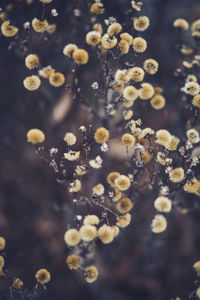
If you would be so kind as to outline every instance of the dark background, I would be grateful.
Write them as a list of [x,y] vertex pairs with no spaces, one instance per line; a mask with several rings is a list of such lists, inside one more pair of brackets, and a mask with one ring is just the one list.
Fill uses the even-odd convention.
[[[166,232],[158,236],[151,233],[150,224],[154,214],[153,199],[145,194],[135,208],[132,225],[128,228],[110,245],[104,246],[97,244],[94,263],[100,271],[99,281],[89,286],[77,272],[70,272],[65,263],[65,257],[70,253],[63,241],[64,232],[71,221],[71,200],[66,196],[65,189],[57,183],[55,174],[45,163],[37,158],[33,147],[26,142],[26,131],[31,128],[41,128],[46,134],[46,147],[62,147],[61,139],[66,131],[76,132],[78,127],[87,122],[88,115],[66,96],[62,88],[55,89],[46,82],[39,91],[32,93],[25,90],[22,83],[24,78],[29,74],[24,65],[25,50],[22,46],[22,40],[17,41],[18,45],[9,50],[9,41],[1,36],[0,41],[0,99],[1,103],[0,120],[0,137],[1,144],[0,167],[1,186],[0,197],[0,234],[6,238],[6,267],[11,277],[17,276],[24,280],[25,286],[31,289],[35,283],[34,276],[37,269],[45,267],[52,273],[52,280],[47,286],[47,291],[38,299],[59,300],[93,299],[118,300],[169,300],[179,295],[182,299],[189,299],[190,292],[194,291],[196,275],[192,268],[193,263],[200,258],[199,210],[189,210],[188,214],[180,214],[174,209],[169,218],[169,225]],[[174,19],[182,17],[191,22],[200,17],[200,0],[144,0],[143,14],[149,16],[152,24],[144,35],[149,46],[147,55],[158,60],[160,65],[158,74],[153,81],[163,87],[167,102],[166,111],[156,112],[148,106],[142,111],[144,123],[153,128],[167,128],[180,137],[184,135],[183,127],[186,114],[180,106],[179,87],[173,71],[181,62],[181,57],[175,48],[179,37],[172,25]],[[40,45],[34,35],[32,45],[26,46],[39,53],[43,66],[50,64],[58,70],[66,74],[70,71],[70,62],[61,54],[65,43],[74,42],[85,48],[84,38],[87,28],[80,26],[85,19],[84,15],[74,21],[71,9],[81,6],[81,1],[64,1],[54,0],[47,9],[56,8],[59,14],[59,18],[48,17],[57,23],[57,33]],[[38,0],[28,7],[23,1],[13,1],[15,7],[9,14],[13,23],[22,27],[23,23],[41,15],[41,5]],[[105,1],[106,15],[117,17],[118,21],[124,22],[121,11],[130,6],[129,0],[111,0]],[[84,88],[85,83],[100,79],[101,74],[91,61],[86,68],[81,70],[82,79],[81,84]],[[55,107],[63,98],[69,108],[64,117],[54,120]],[[4,299],[9,299],[6,295],[8,282],[0,278],[0,293],[4,294]],[[89,103],[93,103],[89,90],[83,89]],[[0,7],[4,8],[8,2],[0,0]],[[189,33],[182,38],[190,43]],[[111,158],[111,165],[117,162]]]

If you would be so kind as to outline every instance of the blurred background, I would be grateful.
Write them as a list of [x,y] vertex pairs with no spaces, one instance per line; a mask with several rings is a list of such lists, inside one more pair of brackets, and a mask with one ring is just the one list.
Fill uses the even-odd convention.
[[[26,132],[31,128],[41,128],[46,134],[45,148],[63,147],[62,139],[66,131],[77,132],[80,125],[93,122],[89,114],[66,94],[63,88],[54,88],[44,81],[41,88],[33,93],[23,89],[23,79],[30,74],[23,63],[26,52],[38,53],[43,66],[51,65],[58,71],[68,74],[72,64],[62,54],[62,49],[67,43],[74,42],[81,47],[86,47],[84,40],[85,34],[91,27],[83,26],[86,16],[84,10],[79,17],[74,17],[74,9],[82,9],[84,1],[54,0],[49,4],[46,16],[50,23],[57,23],[57,32],[40,43],[37,36],[33,34],[31,39],[27,42],[25,37],[10,43],[5,37],[0,36],[0,128],[1,144],[0,167],[1,186],[0,195],[0,235],[5,237],[7,242],[6,253],[6,268],[11,276],[21,277],[26,287],[31,289],[35,283],[34,274],[40,268],[45,267],[52,273],[52,280],[47,286],[47,291],[38,298],[41,300],[92,299],[119,300],[171,300],[178,296],[182,299],[189,299],[189,295],[195,288],[196,275],[192,268],[193,263],[200,258],[200,237],[199,233],[200,217],[199,210],[189,210],[188,214],[180,214],[174,209],[170,216],[168,230],[159,236],[151,234],[150,225],[154,213],[153,200],[145,193],[135,207],[132,225],[124,230],[114,242],[106,246],[98,243],[95,252],[95,264],[99,270],[100,276],[96,283],[88,285],[78,272],[70,272],[65,263],[65,258],[70,252],[64,244],[63,236],[71,219],[71,199],[66,196],[65,188],[57,183],[55,174],[46,163],[38,159],[33,146],[26,143]],[[159,71],[152,82],[163,87],[167,103],[166,109],[160,112],[154,111],[149,105],[138,107],[137,116],[143,115],[144,125],[154,129],[167,128],[180,138],[184,135],[183,128],[187,112],[181,108],[179,88],[174,73],[175,68],[181,64],[181,57],[176,48],[179,36],[171,23],[177,18],[184,18],[191,22],[200,17],[200,0],[144,0],[142,14],[149,16],[152,25],[144,34],[149,46],[146,56],[154,58],[159,62]],[[42,5],[36,0],[30,6],[23,1],[9,1],[14,6],[8,14],[13,23],[21,28],[23,23],[41,15]],[[88,102],[95,106],[90,87],[93,81],[101,81],[102,74],[99,62],[94,70],[95,57],[91,56],[90,63],[80,71],[80,86]],[[130,0],[111,0],[104,2],[106,10],[105,15],[116,17],[120,23],[128,20],[120,13],[130,6]],[[11,299],[7,296],[9,284],[4,278],[0,278],[0,294],[5,299]],[[106,167],[109,171],[114,164],[120,170],[123,160],[113,155]],[[56,8],[60,16],[53,18],[50,14],[51,8]],[[8,1],[0,0],[0,7],[5,10]],[[191,44],[190,36],[186,34],[183,37],[185,43]]]

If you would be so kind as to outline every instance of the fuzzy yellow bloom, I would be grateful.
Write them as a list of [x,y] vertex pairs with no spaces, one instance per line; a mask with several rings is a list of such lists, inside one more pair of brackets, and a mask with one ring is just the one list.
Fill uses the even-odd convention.
[[125,197],[121,199],[121,201],[120,199],[116,205],[117,210],[121,213],[126,213],[130,211],[133,207],[133,203],[132,202],[129,198]]
[[134,146],[136,142],[136,140],[134,136],[130,134],[126,133],[128,134],[124,134],[121,139],[122,145],[124,145],[128,147],[130,146]]
[[200,186],[200,183],[195,177],[193,178],[189,181],[186,182],[183,188],[184,190],[185,191],[189,193],[196,193],[196,192]]
[[116,225],[122,228],[125,228],[126,227],[130,224],[131,220],[131,215],[128,213],[125,214],[125,215],[117,217],[117,220]]
[[183,88],[180,89],[187,94],[194,96],[200,93],[200,87],[198,83],[196,82],[187,82]]
[[71,44],[67,44],[65,47],[64,46],[63,53],[65,56],[69,56],[70,57],[73,53],[74,51],[78,49],[77,45],[75,44],[69,43]]
[[137,18],[134,18],[133,23],[133,27],[134,25],[135,30],[140,31],[144,31],[149,27],[150,23],[149,18],[146,16],[141,16]]
[[146,138],[148,136],[154,135],[155,133],[156,132],[152,129],[148,127],[147,127],[143,129],[140,137],[142,138]]
[[149,83],[142,83],[141,85],[142,87],[139,92],[140,99],[145,100],[147,100],[151,98],[154,94],[154,90],[153,86]]
[[178,144],[180,143],[180,139],[179,139],[175,136],[172,135],[171,138],[171,142],[170,140],[169,146],[168,144],[166,148],[171,151],[173,151],[177,150]]
[[94,194],[98,196],[102,195],[104,193],[104,189],[105,190],[103,185],[101,184],[99,184],[93,187],[93,194]]
[[67,245],[72,246],[73,246],[77,245],[80,241],[80,234],[78,230],[74,229],[69,229],[69,230],[65,232],[64,237],[64,241],[65,241]]
[[99,15],[104,13],[103,3],[96,3],[92,4],[90,8],[90,12],[93,14]]
[[39,33],[41,33],[47,30],[48,26],[48,24],[47,20],[40,21],[39,19],[35,18],[32,20],[32,26],[35,31]]
[[25,64],[28,69],[33,69],[37,67],[39,63],[39,59],[37,55],[33,54],[29,54],[31,55],[26,56],[25,60]]
[[117,35],[118,34],[122,31],[122,27],[121,24],[117,23],[112,23],[114,24],[111,24],[108,28],[107,32],[109,36]]
[[144,77],[145,74],[143,69],[139,67],[134,67],[129,70],[129,74],[131,79],[136,82],[140,82],[143,81]]
[[118,44],[119,49],[122,54],[127,54],[129,51],[129,45],[127,41],[125,40],[121,40]]
[[100,144],[102,144],[108,141],[109,137],[109,132],[106,128],[102,127],[101,127],[97,129],[94,136],[96,142]]
[[184,173],[184,169],[182,168],[176,168],[172,170],[169,173],[169,178],[172,182],[177,183],[181,182],[184,178],[185,174]]
[[115,183],[117,188],[119,188],[120,191],[124,191],[128,189],[130,187],[131,183],[128,177],[124,175],[121,175],[115,179]]
[[73,133],[69,132],[67,133],[66,133],[64,137],[64,141],[69,145],[70,145],[70,146],[75,144],[76,142],[76,137]]
[[197,273],[197,276],[200,276],[200,261],[196,261],[193,265],[193,267]]
[[6,19],[7,17],[7,15],[5,12],[1,12],[0,15],[0,19],[3,23]]
[[123,96],[126,100],[131,101],[135,101],[137,98],[139,93],[137,89],[134,86],[130,85],[126,87],[123,92]]
[[4,237],[0,236],[0,251],[4,250],[6,245],[6,241]]
[[102,36],[103,30],[102,25],[99,23],[97,23],[93,25],[93,30],[99,32]]
[[92,46],[94,46],[98,45],[101,41],[101,34],[99,32],[95,31],[91,31],[89,32],[88,32],[86,36],[86,40],[87,44],[88,44]]
[[154,202],[154,206],[159,212],[163,212],[167,213],[171,211],[171,209],[172,205],[171,200],[166,197],[161,196],[157,198]]
[[33,76],[29,76],[24,79],[23,83],[25,88],[30,91],[34,91],[38,89],[40,87],[41,83],[41,81],[39,77],[35,75],[31,75]]
[[32,129],[28,131],[27,134],[27,141],[33,144],[36,144],[41,143],[45,141],[45,136],[43,132],[44,131],[42,131],[38,129]]
[[119,232],[119,227],[115,225],[111,226],[111,227],[113,231],[114,237],[118,236]]
[[200,287],[198,287],[196,291],[196,295],[200,300]]
[[22,288],[24,284],[23,281],[18,278],[17,278],[13,281],[12,286],[13,288],[18,289]]
[[43,268],[43,269],[38,270],[35,276],[36,279],[38,283],[43,284],[41,285],[48,283],[51,279],[51,275],[48,271],[48,270]]
[[194,32],[199,32],[200,30],[200,19],[199,19],[195,21],[191,24],[191,31]]
[[161,214],[157,214],[152,221],[151,228],[152,226],[152,232],[155,233],[160,233],[166,230],[167,226],[167,222],[166,218],[162,215]]
[[102,45],[104,48],[105,49],[110,49],[114,48],[117,44],[117,38],[115,37],[110,37],[107,33],[105,34],[104,34],[101,40],[102,44]]
[[81,260],[79,256],[75,255],[69,255],[66,260],[66,263],[69,268],[69,269],[73,270],[77,270],[80,266],[80,264]]
[[101,226],[98,230],[98,236],[102,243],[107,244],[112,242],[114,238],[114,234],[112,229],[111,226],[105,225]]
[[128,73],[127,70],[120,70],[120,69],[116,71],[115,76],[115,81],[119,83],[123,84],[128,82],[130,78]]
[[112,187],[116,187],[115,181],[117,177],[118,178],[120,175],[120,173],[118,172],[113,172],[109,173],[107,177],[107,181]]
[[40,0],[41,2],[45,4],[50,3],[54,0]]
[[87,64],[88,60],[89,60],[89,56],[87,51],[83,49],[78,49],[74,51],[73,51],[72,55],[73,59],[76,64],[80,64],[82,65]]
[[6,21],[4,21],[1,26],[1,31],[3,35],[7,37],[11,37],[15,36],[18,32],[18,28],[14,26],[10,25],[10,21],[8,20]]
[[3,256],[0,256],[0,268],[2,269],[4,267],[5,263]]
[[183,29],[184,30],[188,30],[189,29],[189,25],[187,21],[184,19],[177,19],[173,22],[173,26],[179,28]]
[[146,40],[140,37],[136,37],[138,38],[134,38],[133,41],[133,48],[136,53],[141,53],[145,52],[147,48],[147,44]]
[[95,226],[86,224],[86,225],[81,226],[80,231],[80,236],[83,241],[87,242],[91,241],[95,238],[97,234],[97,230]]
[[39,70],[39,75],[44,78],[46,79],[50,77],[55,71],[51,66],[47,66],[47,67],[42,68],[44,69]]
[[84,225],[98,225],[100,221],[98,217],[99,216],[93,215],[87,215],[86,217],[85,215],[84,222],[83,221]]
[[189,141],[195,144],[195,143],[199,143],[200,139],[199,133],[196,129],[192,128],[192,129],[187,130],[186,134]]
[[65,80],[65,76],[61,73],[59,72],[54,72],[54,73],[50,75],[49,79],[49,83],[53,86],[55,87],[59,87],[64,84]]
[[133,39],[133,38],[129,33],[125,32],[126,33],[121,33],[120,36],[121,39],[126,41],[130,47],[131,43],[132,45]]
[[75,179],[70,185],[69,192],[74,193],[75,193],[79,192],[82,186],[81,181],[79,179]]
[[161,130],[163,129],[159,130],[156,133],[156,143],[157,143],[164,146],[164,147],[168,147],[171,141],[172,137],[171,134],[166,130]]
[[158,94],[156,94],[151,100],[150,102],[152,107],[157,110],[159,110],[165,107],[166,102],[164,97],[162,95]]
[[144,69],[148,74],[153,75],[158,71],[158,69],[159,65],[157,61],[153,59],[148,59],[146,60],[145,60],[143,65]]
[[192,101],[192,104],[196,107],[200,109],[200,94],[198,94],[195,96],[194,97]]
[[98,276],[98,271],[95,266],[90,266],[86,268],[85,271],[87,274],[85,280],[89,283],[93,283],[95,280],[96,282],[96,280]]
[[133,115],[133,111],[131,110],[127,110],[129,111],[124,111],[123,113],[125,121],[126,120],[130,120],[131,119]]

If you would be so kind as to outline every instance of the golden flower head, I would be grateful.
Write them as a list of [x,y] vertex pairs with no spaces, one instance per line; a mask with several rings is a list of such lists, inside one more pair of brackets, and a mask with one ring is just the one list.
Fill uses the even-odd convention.
[[1,12],[0,15],[0,19],[3,23],[6,19],[7,17],[7,15],[5,12]]
[[171,209],[172,205],[171,200],[166,197],[162,196],[158,197],[154,202],[154,206],[159,212],[163,212],[167,213],[171,211]]
[[69,230],[65,232],[64,236],[64,240],[66,244],[70,246],[74,246],[78,244],[80,241],[80,234],[78,230],[74,229],[69,229]]
[[192,179],[187,181],[184,186],[183,188],[184,190],[185,191],[189,193],[195,193],[199,187],[200,185],[200,183],[195,177],[193,178]]
[[200,276],[200,261],[196,261],[193,265],[193,267],[197,273],[197,276]]
[[151,100],[150,102],[152,107],[157,110],[159,110],[165,107],[166,102],[164,97],[162,95],[158,94],[156,94]]
[[127,41],[122,39],[118,44],[119,49],[122,54],[127,54],[129,51],[129,45]]
[[129,74],[131,79],[136,82],[140,82],[143,81],[144,77],[145,74],[143,69],[139,67],[134,67],[129,70]]
[[123,135],[121,139],[122,145],[124,145],[128,147],[130,146],[134,146],[136,142],[136,140],[134,136],[130,134],[127,133]]
[[174,168],[176,169],[172,169],[169,173],[169,178],[172,182],[177,183],[181,182],[184,178],[184,169],[182,168]]
[[94,136],[96,142],[100,144],[102,144],[108,141],[109,137],[109,132],[106,128],[102,127],[101,127],[97,129]]
[[175,136],[172,135],[171,137],[171,141],[170,141],[169,145],[166,145],[166,149],[170,150],[168,151],[173,151],[177,150],[177,148],[180,142],[180,139],[179,139]]
[[200,300],[200,287],[198,287],[196,291],[196,295]]
[[183,88],[181,88],[181,91],[185,92],[186,94],[194,96],[200,93],[200,87],[198,83],[196,82],[187,82]]
[[156,143],[157,143],[165,147],[168,147],[169,143],[170,144],[172,137],[170,133],[166,130],[161,130],[163,129],[159,130],[156,133]]
[[147,48],[147,44],[146,40],[140,37],[137,37],[133,39],[133,48],[136,53],[141,53],[145,52]]
[[107,33],[103,35],[101,40],[103,48],[107,50],[107,49],[111,49],[115,47],[117,44],[117,38],[115,37],[110,37]]
[[94,46],[98,45],[101,41],[101,34],[99,32],[95,31],[91,31],[89,32],[88,32],[86,36],[86,40],[87,44],[88,44],[92,46]]
[[186,134],[188,139],[190,142],[196,144],[194,143],[199,143],[200,139],[199,133],[196,129],[192,128],[188,130],[187,130]]
[[85,267],[86,276],[85,280],[89,283],[93,283],[95,280],[96,282],[96,280],[98,276],[98,271],[95,266],[90,266],[86,268]]
[[36,273],[35,277],[38,283],[43,284],[41,285],[48,283],[51,279],[51,275],[48,271],[48,270],[43,268],[43,269],[38,270]]
[[102,36],[103,30],[102,25],[99,23],[97,23],[93,25],[93,30],[99,32]]
[[148,59],[146,60],[145,60],[143,65],[144,69],[148,74],[153,75],[158,71],[158,69],[159,65],[157,61],[153,59]]
[[41,0],[39,1],[45,4],[51,3],[53,0]]
[[103,3],[99,3],[101,2],[97,3],[93,3],[90,8],[90,12],[93,14],[99,15],[104,13]]
[[32,26],[35,31],[39,33],[41,33],[47,30],[48,26],[48,24],[47,20],[40,21],[39,19],[35,18],[32,20]]
[[89,60],[89,56],[87,51],[83,49],[78,49],[74,51],[73,52],[72,56],[75,63],[78,64],[87,64],[88,60]]
[[123,92],[123,97],[127,100],[131,101],[135,101],[137,99],[138,95],[139,94],[137,89],[134,86],[130,85],[126,87]]
[[96,236],[97,234],[97,230],[95,226],[87,224],[86,224],[82,226],[81,225],[80,232],[80,236],[83,241],[88,242],[92,241]]
[[104,189],[105,190],[103,185],[101,184],[99,184],[93,187],[93,194],[94,194],[98,196],[102,195],[104,193]]
[[179,28],[183,29],[184,30],[188,30],[189,29],[189,25],[187,21],[184,19],[178,18],[180,19],[176,19],[173,23],[173,26]]
[[24,284],[23,281],[18,278],[17,278],[13,281],[12,286],[13,288],[18,289],[22,288]]
[[120,200],[122,196],[122,192],[117,188],[114,189],[115,194],[113,198],[112,199],[113,202],[116,202]]
[[114,172],[116,171],[109,173],[107,177],[107,181],[112,187],[116,187],[115,181],[117,177],[118,178],[120,175],[120,173],[118,172]]
[[30,129],[27,133],[27,141],[33,144],[36,144],[41,143],[45,141],[45,136],[43,132],[44,131],[42,131],[38,129]]
[[130,120],[133,116],[133,111],[131,110],[127,110],[123,112],[124,118],[126,120]]
[[140,136],[142,138],[146,138],[148,136],[154,135],[155,133],[156,132],[152,129],[148,127],[147,127],[143,129]]
[[25,64],[28,69],[33,69],[37,67],[39,63],[39,59],[37,55],[33,54],[29,54],[31,55],[26,56],[25,60]]
[[191,24],[191,31],[194,32],[199,32],[200,30],[200,19],[199,19],[195,21]]
[[162,215],[161,214],[157,214],[152,221],[151,228],[152,226],[152,232],[155,233],[160,233],[165,231],[167,227],[167,222],[166,218]]
[[123,198],[117,202],[116,206],[117,210],[121,213],[126,213],[130,211],[133,207],[133,203],[132,202],[129,198],[125,197]]
[[120,23],[114,23],[110,25],[109,26],[107,32],[109,36],[113,36],[118,34],[122,31],[122,27]]
[[3,256],[0,256],[0,268],[2,269],[4,267],[5,263]]
[[71,183],[70,184],[69,192],[71,193],[75,193],[79,192],[82,186],[81,181],[78,179],[76,179]]
[[73,270],[77,270],[80,266],[80,264],[81,260],[79,256],[72,254],[74,255],[69,255],[66,260],[67,265],[69,268],[69,269]]
[[98,230],[98,236],[102,243],[107,244],[112,242],[114,238],[114,233],[111,226],[105,225],[101,226]]
[[133,38],[129,33],[125,32],[126,33],[121,33],[120,36],[121,39],[126,41],[130,47],[131,43],[132,45],[133,39]]
[[51,74],[49,78],[49,82],[52,86],[57,87],[59,87],[64,84],[65,80],[65,76],[61,73],[59,72],[55,72]]
[[139,92],[139,95],[142,100],[147,100],[151,98],[154,94],[154,90],[153,86],[149,83],[142,83],[141,85],[142,87]]
[[80,155],[80,151],[73,151],[71,150],[66,153],[64,153],[64,158],[70,161],[74,161],[78,159]]
[[0,251],[4,250],[6,245],[6,241],[4,237],[0,236]]
[[47,66],[47,67],[42,68],[44,69],[39,70],[39,75],[44,78],[46,79],[50,77],[55,71],[51,66]]
[[69,132],[67,132],[64,137],[64,141],[69,145],[70,145],[70,146],[75,144],[76,142],[76,137],[73,133]]
[[131,185],[130,181],[128,177],[124,175],[121,175],[115,179],[115,183],[117,188],[119,188],[120,191],[124,191],[127,190],[130,186]]
[[116,71],[115,76],[115,80],[118,84],[119,83],[123,84],[128,82],[130,78],[128,73],[127,70],[120,70],[120,69]]
[[111,226],[112,229],[114,234],[114,237],[118,236],[119,232],[119,227],[115,225]]
[[33,76],[29,76],[24,79],[23,83],[25,88],[30,91],[34,91],[38,89],[40,87],[41,83],[41,81],[39,77],[35,75],[31,75]]
[[7,37],[11,37],[15,36],[18,32],[18,28],[14,26],[10,25],[10,21],[8,20],[6,21],[4,21],[1,26],[1,31],[3,35]]
[[64,46],[63,53],[65,56],[69,56],[70,57],[73,53],[74,51],[78,49],[77,45],[75,44],[69,43],[71,44],[67,44],[65,47]]
[[84,222],[83,220],[84,225],[98,225],[100,221],[98,217],[99,216],[93,215],[87,215],[86,217],[85,215]]
[[196,94],[198,95],[195,95],[192,101],[192,104],[196,107],[200,109],[200,94]]
[[124,228],[128,226],[130,224],[131,220],[131,215],[128,213],[126,213],[126,214],[122,216],[118,216],[117,218],[117,222],[116,225],[122,228]]
[[133,23],[134,29],[138,31],[144,31],[149,27],[150,23],[149,18],[146,16],[141,16],[137,18],[134,18]]

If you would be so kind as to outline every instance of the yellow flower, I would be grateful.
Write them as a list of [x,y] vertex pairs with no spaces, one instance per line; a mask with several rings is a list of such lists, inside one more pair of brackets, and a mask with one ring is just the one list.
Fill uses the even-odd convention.
[[39,70],[39,75],[44,78],[46,79],[50,77],[55,71],[51,66],[47,66],[47,67],[42,68],[44,69]]
[[67,257],[66,262],[69,268],[69,269],[73,270],[77,270],[80,266],[80,264],[81,260],[79,256],[75,255],[71,255]]
[[102,3],[95,3],[91,5],[90,10],[91,13],[94,14],[98,15],[103,14],[104,10],[103,5]]
[[157,214],[152,221],[151,228],[152,226],[152,232],[155,233],[160,233],[166,230],[167,226],[167,222],[166,218],[162,215],[161,214]]
[[31,75],[33,76],[29,76],[24,79],[23,83],[25,88],[30,91],[34,91],[38,89],[40,87],[41,83],[41,81],[39,77],[35,75]]
[[130,186],[131,185],[130,181],[128,177],[124,175],[121,175],[115,179],[115,183],[117,188],[119,188],[120,191],[124,191],[127,190]]
[[54,0],[40,0],[41,2],[45,4],[50,3]]
[[38,129],[32,129],[28,131],[27,134],[27,141],[33,144],[36,144],[41,143],[45,141],[45,136],[43,132],[44,131],[42,131]]
[[35,276],[36,279],[38,283],[42,284],[42,285],[47,283],[51,280],[51,276],[49,272],[47,271],[49,270],[47,270],[43,268],[43,269],[38,270]]
[[144,31],[149,27],[150,23],[149,18],[146,16],[141,16],[137,18],[134,18],[133,23],[135,30],[140,31]]
[[171,209],[172,205],[171,200],[166,197],[161,196],[157,198],[154,202],[154,206],[158,211],[167,213],[171,211]]
[[77,245],[80,241],[80,235],[79,231],[78,231],[75,229],[69,229],[69,230],[65,232],[64,239],[67,245],[72,246],[73,246]]
[[112,229],[111,226],[105,225],[101,226],[98,230],[98,236],[102,243],[107,244],[112,242],[114,238],[114,234]]
[[177,183],[181,182],[184,178],[184,169],[182,168],[176,168],[172,170],[169,173],[169,178],[172,182]]
[[3,256],[0,256],[0,268],[2,269],[4,266],[5,262]]
[[130,134],[124,134],[121,139],[122,145],[129,146],[134,146],[136,142],[136,140],[134,136]]
[[0,251],[4,250],[6,245],[6,239],[5,241],[4,237],[0,236]]
[[192,128],[192,129],[187,130],[186,134],[188,139],[190,142],[196,144],[194,143],[199,143],[200,139],[199,133],[196,129]]
[[147,48],[147,44],[146,40],[140,37],[136,37],[138,38],[134,38],[133,43],[133,48],[136,53],[141,53],[145,52],[145,51]]
[[105,34],[104,34],[101,40],[103,48],[107,50],[107,49],[111,49],[115,47],[117,44],[117,38],[115,37],[110,37],[107,33]]
[[123,84],[128,82],[130,78],[128,73],[127,70],[117,70],[115,74],[115,81],[119,83]]
[[131,101],[135,101],[137,99],[138,95],[139,94],[137,89],[133,86],[130,85],[126,87],[123,92],[123,96],[126,100]]
[[74,51],[73,51],[72,55],[73,59],[76,64],[87,64],[89,57],[88,52],[86,50],[82,49],[78,49]]
[[18,28],[14,26],[10,25],[10,21],[8,20],[6,21],[4,21],[1,26],[1,30],[3,35],[7,37],[11,37],[15,36],[18,32]]
[[18,289],[22,288],[24,284],[23,281],[18,278],[17,278],[13,281],[12,286],[13,288]]
[[98,217],[95,215],[89,215],[85,216],[84,220],[83,224],[84,222],[84,225],[98,225],[100,221]]
[[125,40],[121,40],[118,44],[119,49],[122,54],[127,54],[129,51],[129,45],[127,41]]
[[64,141],[69,145],[70,145],[70,146],[75,144],[76,142],[76,137],[73,133],[67,132],[69,133],[66,133],[64,137]]
[[103,30],[102,25],[99,23],[97,23],[93,25],[93,30],[99,32],[102,36]]
[[112,187],[116,187],[115,181],[117,177],[118,178],[120,175],[120,173],[118,172],[113,172],[109,173],[107,177],[107,181]]
[[99,196],[103,194],[105,189],[104,190],[104,186],[101,184],[99,184],[93,187],[93,194],[98,195]]
[[173,24],[174,27],[176,27],[180,28],[184,30],[188,30],[189,29],[189,25],[187,21],[184,19],[176,19]]
[[142,100],[147,100],[151,98],[154,94],[154,89],[152,85],[148,83],[142,83],[141,85],[142,87],[139,92],[139,95]]
[[73,151],[71,150],[66,153],[64,153],[65,160],[66,159],[70,161],[74,161],[78,159],[80,155],[80,151]]
[[32,26],[35,31],[39,33],[41,33],[45,31],[46,31],[47,27],[48,29],[48,24],[47,20],[40,21],[39,19],[35,18],[32,20]]
[[61,73],[60,72],[56,72],[52,74],[51,74],[49,78],[49,82],[52,86],[56,87],[59,87],[64,84],[65,80],[65,76]]
[[139,67],[134,67],[129,70],[129,74],[131,79],[136,82],[140,82],[143,81],[144,77],[145,74],[143,69]]
[[81,182],[79,179],[75,179],[70,185],[71,186],[69,190],[69,192],[74,193],[76,193],[80,191],[81,187],[82,187]]
[[131,220],[131,215],[128,213],[125,214],[125,215],[117,217],[117,221],[116,225],[122,228],[124,228],[128,226],[130,224]]
[[194,96],[192,103],[194,106],[199,108],[200,110],[200,94],[196,94],[198,95]]
[[86,274],[86,278],[85,278],[88,283],[93,283],[95,280],[96,282],[96,280],[98,276],[98,271],[95,266],[90,266],[86,268],[85,271],[87,275]]
[[28,69],[33,69],[37,67],[39,63],[39,59],[37,55],[33,54],[28,55],[25,59],[25,64]]
[[112,23],[114,24],[111,24],[108,28],[107,32],[109,36],[117,35],[118,34],[122,31],[122,27],[121,24],[117,23]]
[[129,33],[125,32],[125,33],[120,34],[120,38],[123,40],[124,40],[128,43],[129,47],[132,43],[133,42],[133,38]]
[[161,130],[163,129],[159,130],[156,133],[156,143],[157,143],[164,146],[164,147],[168,147],[171,141],[172,137],[170,133],[166,130]]
[[101,127],[97,129],[94,136],[96,142],[100,144],[102,144],[108,141],[109,137],[109,132],[106,128],[102,127]]
[[151,100],[150,102],[152,107],[157,110],[159,110],[165,107],[166,102],[164,97],[162,95],[158,94],[156,94]]
[[86,36],[86,40],[87,44],[88,44],[92,46],[94,46],[98,45],[101,41],[101,34],[99,32],[95,31],[91,31],[89,32],[88,32]]
[[117,210],[121,213],[126,213],[130,211],[133,207],[133,203],[132,202],[129,198],[125,197],[121,199],[121,201],[120,199],[116,205]]
[[77,45],[75,44],[70,44],[72,43],[68,44],[64,47],[63,52],[63,53],[65,56],[69,56],[70,57],[73,53],[74,51],[78,49]]
[[97,230],[95,226],[86,224],[86,225],[81,226],[80,231],[80,236],[83,241],[88,242],[92,241],[96,236],[97,234]]
[[193,267],[197,273],[197,276],[200,276],[200,261],[196,261],[193,265]]
[[145,60],[143,65],[144,69],[148,74],[153,75],[158,71],[158,69],[159,65],[157,61],[153,59],[148,59],[146,60]]
[[187,94],[194,96],[198,94],[199,94],[200,90],[200,87],[198,83],[196,82],[187,82],[183,88],[181,90]]

